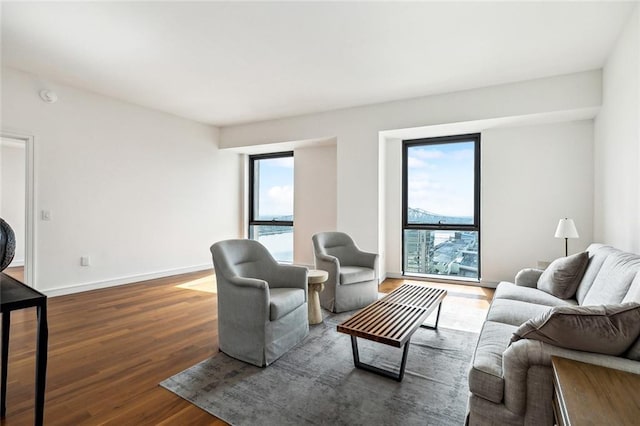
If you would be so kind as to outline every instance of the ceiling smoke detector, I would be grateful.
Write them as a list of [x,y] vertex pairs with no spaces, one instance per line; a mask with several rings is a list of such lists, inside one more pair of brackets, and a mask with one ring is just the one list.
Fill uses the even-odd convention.
[[56,93],[50,90],[41,90],[39,94],[42,100],[47,103],[55,103],[58,99],[58,97]]

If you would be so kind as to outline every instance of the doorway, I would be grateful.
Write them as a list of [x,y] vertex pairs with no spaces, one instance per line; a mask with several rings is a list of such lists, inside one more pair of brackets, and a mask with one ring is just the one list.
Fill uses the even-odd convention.
[[16,134],[3,131],[0,135],[0,215],[13,229],[16,237],[16,251],[12,262],[4,272],[13,276],[28,285],[35,288],[34,242],[33,171],[33,140],[31,136]]

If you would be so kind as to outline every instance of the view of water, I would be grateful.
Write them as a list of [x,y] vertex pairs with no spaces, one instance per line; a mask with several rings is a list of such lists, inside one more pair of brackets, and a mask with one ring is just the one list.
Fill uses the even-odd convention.
[[277,234],[259,235],[257,240],[267,248],[277,261],[282,262],[286,262],[293,263],[293,232],[284,232]]

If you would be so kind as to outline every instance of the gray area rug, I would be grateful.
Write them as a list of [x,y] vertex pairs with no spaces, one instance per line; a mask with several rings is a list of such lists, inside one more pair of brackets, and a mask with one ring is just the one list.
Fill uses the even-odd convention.
[[[160,385],[215,416],[233,425],[462,425],[465,419],[468,393],[467,372],[478,334],[443,328],[437,330],[419,329],[412,338],[404,378],[401,383],[354,367],[349,336],[336,331],[336,325],[348,318],[350,313],[326,317],[323,324],[312,326],[306,339],[267,368],[259,368],[239,361],[220,353],[164,381]],[[402,353],[399,349],[358,338],[361,361],[385,368],[398,370]]]

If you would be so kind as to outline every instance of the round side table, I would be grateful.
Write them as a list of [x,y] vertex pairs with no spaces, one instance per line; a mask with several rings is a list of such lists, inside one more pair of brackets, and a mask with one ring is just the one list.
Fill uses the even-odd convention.
[[319,297],[319,292],[323,291],[324,285],[328,278],[328,272],[321,270],[312,269],[308,271],[308,320],[310,325],[321,323],[323,320]]

